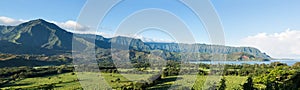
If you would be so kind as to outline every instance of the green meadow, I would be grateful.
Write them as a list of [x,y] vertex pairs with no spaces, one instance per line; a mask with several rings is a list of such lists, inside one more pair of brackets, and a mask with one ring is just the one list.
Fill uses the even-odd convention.
[[[127,85],[131,83],[129,82],[137,81],[145,79],[145,77],[149,77],[152,75],[150,74],[124,74],[124,75],[113,73],[105,73],[85,72],[80,72],[75,74],[70,72],[71,73],[66,73],[55,75],[40,77],[30,78],[14,81],[9,84],[4,85],[1,89],[29,89],[41,86],[52,85],[53,85],[53,89],[58,90],[67,90],[82,89],[83,87],[86,89],[94,89],[92,88],[105,89],[118,88],[124,85]],[[186,80],[183,82],[192,81],[196,81],[193,83],[191,83],[196,90],[200,90],[204,88],[205,82],[210,82],[205,80],[212,80],[207,78],[213,78],[218,76],[207,76],[197,75],[196,79],[191,76],[190,77],[189,79],[189,75],[186,75],[187,78],[182,79],[178,79],[176,79],[181,77],[179,76],[170,76],[162,78],[163,79],[159,81],[159,83],[151,87],[146,88],[150,90],[161,89],[167,89],[171,87],[175,82],[181,82],[182,80]],[[247,78],[243,76],[225,76],[227,83],[226,81],[227,89],[229,90],[241,88],[241,86],[240,85],[244,83]],[[183,85],[189,86],[188,84],[180,84]],[[130,80],[126,79],[130,77]]]

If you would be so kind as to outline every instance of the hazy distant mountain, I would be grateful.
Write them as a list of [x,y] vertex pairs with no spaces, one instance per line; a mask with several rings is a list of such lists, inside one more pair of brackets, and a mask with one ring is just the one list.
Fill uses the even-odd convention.
[[259,50],[257,48],[249,47],[233,47],[227,46],[215,45],[197,44],[186,44],[168,43],[147,43],[151,50],[157,49],[162,50],[166,50],[170,52],[197,52],[202,53],[219,54],[226,54],[241,53],[247,53],[255,56],[258,57],[269,59],[271,57],[264,53],[263,53]]
[[[128,37],[121,37],[121,36],[110,38],[106,38],[102,36],[98,35],[84,34],[74,34],[63,29],[54,24],[41,19],[36,19],[38,20],[34,20],[27,22],[23,23],[17,26],[0,26],[0,52],[4,53],[23,54],[54,54],[67,53],[71,52],[72,48],[72,38],[74,43],[78,45],[82,45],[87,47],[92,46],[88,44],[92,44],[95,40],[96,48],[101,48],[102,50],[106,49],[110,49],[112,47],[116,47],[119,49],[125,49],[129,47],[129,49],[142,52],[145,52],[153,50],[161,50],[167,52],[176,52],[174,53],[183,52],[210,53],[217,54],[225,54],[242,53],[246,53],[262,58],[269,59],[270,57],[256,48],[246,47],[232,47],[216,45],[194,44],[187,44],[165,43],[147,43],[143,42],[139,39],[136,39]],[[121,47],[124,46],[124,48]]]

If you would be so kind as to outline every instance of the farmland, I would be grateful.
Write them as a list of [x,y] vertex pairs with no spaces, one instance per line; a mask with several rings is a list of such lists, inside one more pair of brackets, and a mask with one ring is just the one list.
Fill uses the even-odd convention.
[[186,68],[179,70],[175,62],[169,62],[169,64],[161,70],[153,70],[150,68],[128,69],[102,68],[100,71],[76,72],[72,66],[63,65],[59,66],[26,67],[21,67],[1,68],[0,89],[53,89],[57,90],[100,89],[133,90],[141,90],[174,89],[183,90],[191,88],[195,90],[241,90],[249,88],[252,89],[264,89],[268,88],[277,89],[279,88],[284,89],[293,89],[298,87],[300,75],[299,71],[300,67],[299,68],[300,63],[296,63],[295,65],[291,66],[281,63],[274,63],[266,65],[251,65],[247,64],[239,65],[225,65],[220,74],[220,70],[222,69],[212,68],[217,66],[206,64],[199,64],[199,69],[192,68],[190,69]]
[[[89,72],[81,73],[83,72],[80,73],[86,77],[81,77],[82,81],[80,81],[79,81],[77,76],[70,72],[71,73],[67,73],[56,75],[42,77],[28,78],[21,80],[15,81],[10,84],[4,85],[4,87],[0,89],[16,89],[20,88],[24,89],[29,88],[27,89],[48,85],[53,85],[53,89],[61,90],[80,89],[82,88],[80,82],[84,85],[85,84],[90,84],[102,86],[98,88],[106,89],[110,88],[110,86],[113,88],[117,88],[130,83],[131,82],[120,74],[106,73],[101,73],[98,77],[98,73],[93,72]],[[243,84],[244,81],[245,83],[246,77],[234,76],[226,76],[228,90],[239,88],[241,88],[240,84]],[[160,82],[160,84],[158,84],[152,87],[146,88],[151,90],[158,89],[169,88],[171,85],[175,83],[174,77],[175,79],[179,77],[176,76],[171,76],[163,78]],[[194,85],[192,87],[199,88],[195,90],[200,90],[204,85],[204,83],[208,77],[209,76],[204,76],[198,75]],[[125,75],[125,76],[129,76],[136,77],[136,81],[138,81],[138,79],[143,79],[144,76],[152,76],[150,75],[144,74],[142,75],[133,74],[129,75]],[[121,79],[117,82],[110,82],[115,80],[117,79]],[[86,86],[83,88],[90,88],[94,86],[92,86]],[[97,77],[92,77],[95,76]],[[181,81],[176,81],[179,82]]]

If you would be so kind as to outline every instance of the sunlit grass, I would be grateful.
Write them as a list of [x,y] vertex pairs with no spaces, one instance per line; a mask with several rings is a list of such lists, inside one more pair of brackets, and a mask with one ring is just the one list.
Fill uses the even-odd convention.
[[[146,80],[147,78],[151,76],[151,74],[125,74],[107,73],[84,72],[79,72],[75,74],[77,75],[72,75],[72,73],[68,73],[50,76],[40,77],[31,78],[27,78],[22,80],[16,81],[11,82],[10,84],[6,84],[3,88],[0,88],[1,89],[11,89],[26,88],[30,88],[39,86],[47,84],[55,84],[55,88],[53,89],[62,90],[68,90],[84,88],[85,89],[108,89],[120,87],[127,84],[132,81]],[[120,79],[119,82],[115,80]],[[129,78],[131,79],[126,79]]]
[[49,76],[42,77],[28,78],[21,80],[12,82],[9,84],[5,85],[5,87],[0,89],[12,89],[25,88],[29,88],[43,85],[48,84],[48,85],[51,84],[55,83],[56,89],[66,89],[64,90],[76,89],[80,88],[80,86],[79,82],[76,81],[77,79],[76,75],[72,75],[72,73],[66,73],[64,74]]
[[[5,85],[4,88],[0,88],[2,89],[10,89],[27,88],[36,87],[41,85],[50,84],[55,84],[55,90],[68,90],[84,88],[85,89],[109,89],[121,87],[121,86],[130,84],[131,81],[134,81],[145,80],[152,75],[150,74],[126,74],[106,73],[84,72],[79,72],[74,75],[71,73],[66,73],[57,75],[49,76],[42,77],[28,78],[22,80],[11,82],[12,83]],[[163,78],[158,84],[152,87],[146,88],[149,89],[166,89],[175,84],[176,86],[177,84],[181,87],[189,87],[193,86],[196,90],[202,90],[205,85],[205,82],[211,82],[206,80],[212,80],[217,79],[222,77],[220,76],[214,76],[188,75],[184,75],[182,76],[171,76]],[[247,77],[239,76],[225,76],[227,88],[227,90],[240,89],[242,84],[246,81]],[[119,79],[118,81],[116,80]]]
[[[179,88],[180,87],[189,87],[193,86],[195,90],[202,90],[210,86],[207,86],[214,81],[218,83],[219,83],[220,78],[222,78],[222,76],[207,76],[197,75],[196,78],[192,75],[185,75],[183,76],[174,76],[164,78],[166,79],[173,79],[178,81],[168,80],[164,80],[167,82],[164,82],[155,86],[148,88],[154,90],[162,88],[168,88],[172,86],[176,82]],[[247,77],[243,76],[225,76],[226,82],[226,89],[229,90],[239,89],[243,88],[240,86],[246,81]],[[178,78],[182,77],[181,78],[183,79],[176,79]],[[196,82],[193,82],[194,81]]]

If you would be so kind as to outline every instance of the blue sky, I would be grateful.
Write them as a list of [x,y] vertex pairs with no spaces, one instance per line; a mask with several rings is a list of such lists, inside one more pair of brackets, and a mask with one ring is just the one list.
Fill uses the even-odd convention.
[[224,29],[226,33],[226,37],[230,42],[234,43],[235,39],[238,39],[243,38],[247,36],[254,35],[261,32],[272,33],[281,32],[289,28],[292,29],[299,29],[300,27],[300,10],[299,12],[300,4],[299,6],[300,2],[299,0],[211,0],[214,5],[222,21]]
[[[287,57],[297,57],[300,53],[294,50],[299,49],[298,46],[289,46],[285,45],[284,47],[294,47],[290,50],[285,52],[295,52],[287,55],[283,55],[280,53],[271,53],[278,48],[276,47],[270,48],[266,46],[275,42],[276,42],[283,47],[282,43],[288,43],[298,45],[296,42],[300,39],[296,39],[293,41],[287,37],[293,35],[297,36],[300,29],[300,1],[298,0],[227,0],[210,0],[217,12],[223,25],[227,45],[242,46],[252,46],[260,49],[265,52],[273,54],[270,56]],[[52,21],[58,23],[63,27],[75,23],[82,8],[85,4],[86,0],[36,0],[1,0],[0,7],[0,17],[5,17],[19,21],[30,20],[40,18]],[[98,31],[110,34],[114,32],[113,31],[122,20],[129,15],[140,9],[151,8],[158,8],[167,10],[181,18],[193,33],[198,43],[210,43],[207,34],[198,18],[185,6],[173,0],[128,0],[125,2],[112,9],[104,21],[100,26],[102,29]],[[141,35],[142,36],[161,39],[162,38],[171,39],[166,35],[162,35],[165,33],[160,33],[156,31],[149,31]],[[0,24],[5,24],[5,22],[0,22]],[[254,41],[259,39],[260,41]],[[261,41],[262,40],[268,40],[266,41]]]
[[41,18],[45,19],[58,21],[61,22],[69,20],[76,20],[77,17],[80,12],[81,8],[82,8],[86,1],[87,0],[71,0],[73,1],[65,0],[1,0],[0,7],[1,8],[0,13],[1,16],[5,16],[17,19],[32,19]]

